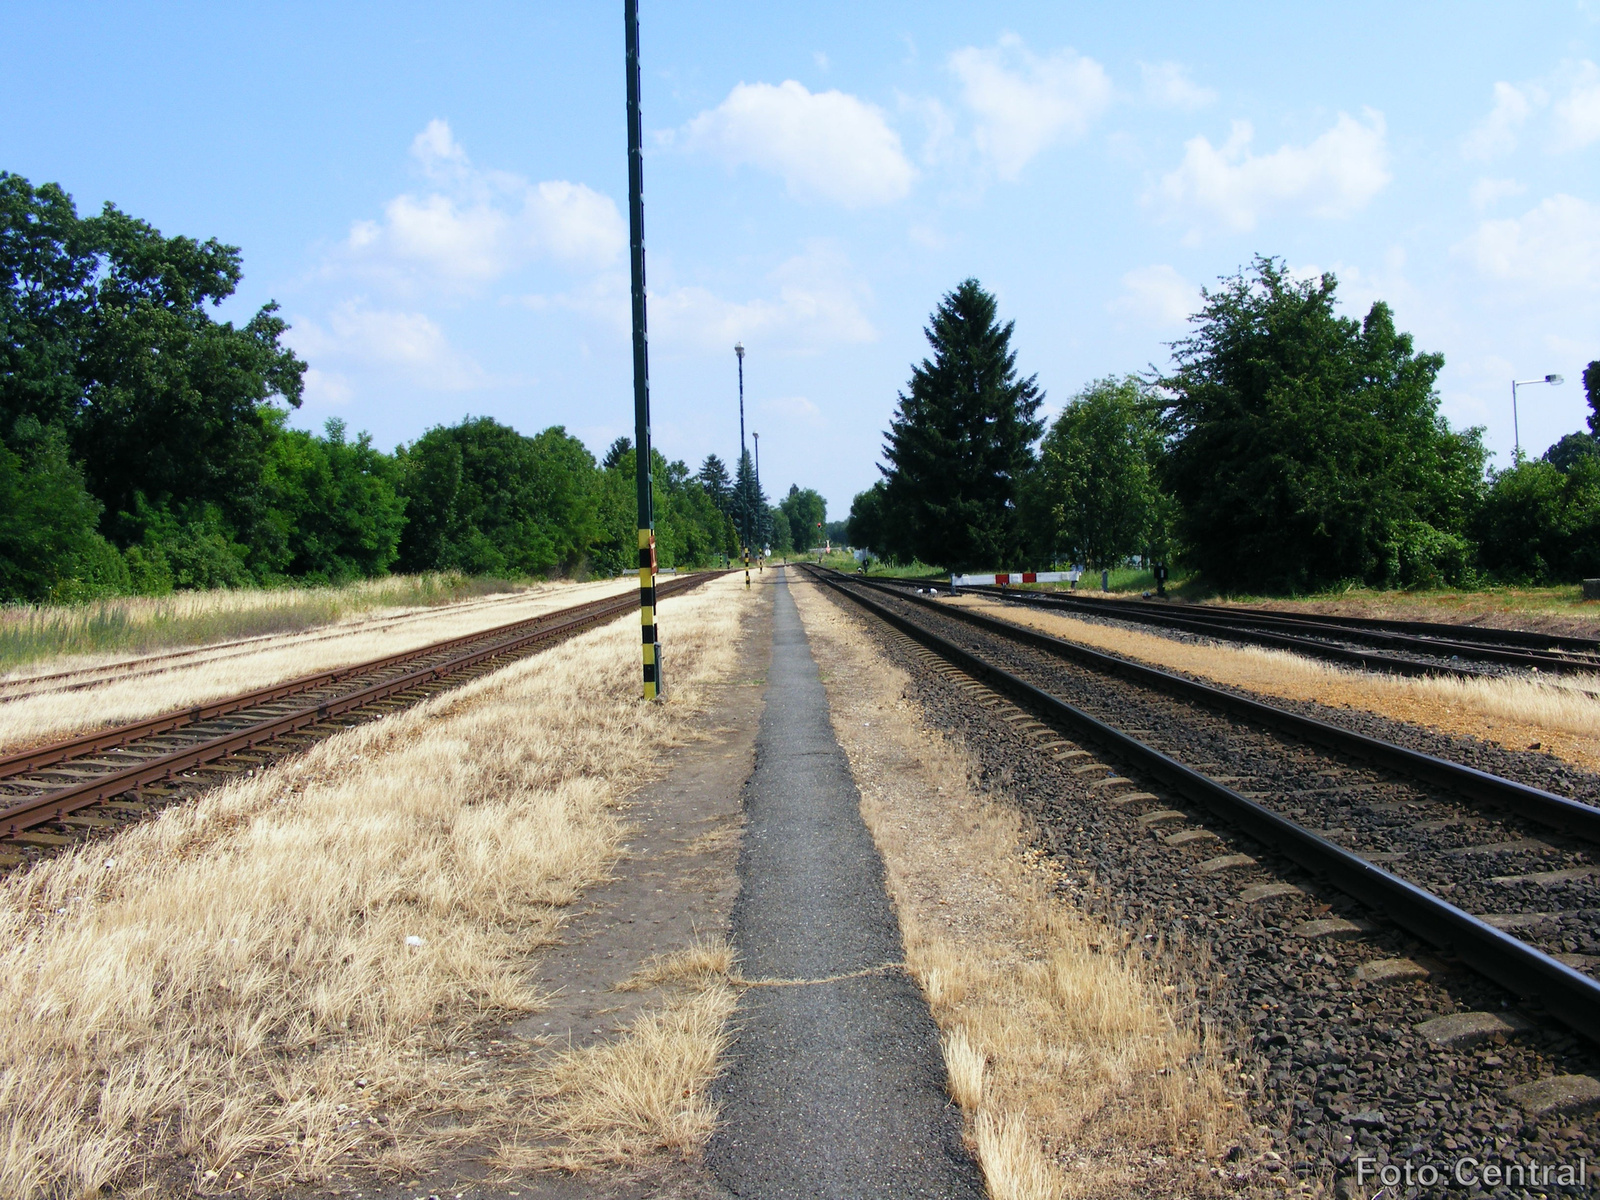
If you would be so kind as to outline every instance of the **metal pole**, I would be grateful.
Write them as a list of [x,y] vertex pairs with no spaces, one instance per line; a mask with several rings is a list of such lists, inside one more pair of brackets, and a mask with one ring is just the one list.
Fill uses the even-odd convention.
[[745,431],[744,392],[742,370],[742,366],[745,350],[741,343],[736,343],[735,350],[738,361],[739,402],[741,449],[741,459],[745,450]]
[[[755,534],[758,539],[762,536],[765,523],[765,513],[760,513],[761,495],[759,472],[759,433],[752,431],[751,436],[754,442],[755,503],[758,507],[756,511],[752,513],[752,518],[755,524]],[[764,571],[764,545],[758,549],[758,569]]]
[[1520,462],[1520,434],[1517,407],[1517,389],[1521,386],[1529,386],[1535,384],[1548,384],[1554,386],[1558,386],[1564,383],[1564,377],[1558,374],[1550,373],[1541,378],[1521,381],[1513,380],[1514,459],[1514,466]]
[[[734,347],[738,362],[739,409],[741,454],[735,474],[736,492],[739,473],[742,469],[746,451],[743,374],[742,367],[745,349],[740,341]],[[744,498],[741,494],[739,498],[739,510],[743,527],[740,531],[742,541],[747,547],[751,537],[750,518]]]
[[634,381],[637,518],[644,699],[651,700],[664,695],[664,681],[656,616],[656,546],[653,526],[652,467],[648,375],[642,181],[642,121],[640,103],[638,0],[624,0],[626,56],[633,369]]
[[1513,466],[1520,461],[1520,437],[1517,406],[1517,394],[1518,382],[1514,380],[1512,385],[1513,389],[1514,448]]

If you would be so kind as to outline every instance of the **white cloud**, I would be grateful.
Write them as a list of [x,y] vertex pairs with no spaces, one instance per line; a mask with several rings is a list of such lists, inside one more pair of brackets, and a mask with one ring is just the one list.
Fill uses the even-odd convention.
[[304,373],[305,401],[314,406],[341,407],[352,399],[354,391],[347,377],[341,374],[325,372],[312,366]]
[[1123,313],[1154,326],[1169,326],[1183,324],[1200,306],[1200,288],[1186,280],[1174,267],[1164,264],[1135,268],[1122,276],[1123,292],[1105,306],[1112,312]]
[[1344,218],[1363,208],[1389,181],[1383,114],[1367,109],[1361,122],[1341,112],[1334,126],[1306,146],[1285,145],[1271,154],[1257,156],[1249,151],[1254,131],[1248,122],[1235,122],[1227,142],[1216,148],[1203,135],[1186,142],[1183,162],[1161,180],[1155,195],[1173,213],[1187,211],[1235,232],[1253,229],[1260,217],[1276,209],[1293,206],[1325,218]]
[[921,153],[922,161],[929,165],[940,165],[953,162],[960,157],[962,147],[956,136],[955,123],[945,106],[934,97],[913,97],[902,95],[898,97],[900,112],[921,122],[925,131]]
[[1600,206],[1564,193],[1549,197],[1521,217],[1485,221],[1455,249],[1470,258],[1484,275],[1500,280],[1534,284],[1547,288],[1600,288]]
[[779,85],[739,83],[719,107],[700,113],[683,130],[687,148],[715,154],[731,165],[748,164],[780,175],[795,198],[823,200],[852,208],[893,203],[907,195],[917,174],[881,109],[838,90],[814,93],[792,79]]
[[1600,139],[1600,67],[1588,60],[1565,61],[1537,81],[1514,84],[1502,81],[1494,84],[1492,110],[1463,141],[1463,154],[1470,159],[1486,160],[1516,150],[1523,128],[1537,115],[1541,115],[1539,140],[1548,151],[1563,152],[1583,149]]
[[326,372],[323,363],[362,368],[382,374],[403,375],[411,382],[443,390],[460,391],[479,386],[486,381],[483,369],[453,348],[441,327],[426,314],[369,308],[362,300],[348,300],[335,307],[324,324],[299,318],[287,338],[296,351],[313,364],[315,373],[328,382],[329,399],[347,399],[351,393],[345,378],[336,372]]
[[1477,180],[1472,186],[1469,194],[1473,206],[1480,211],[1493,205],[1502,199],[1521,194],[1526,191],[1526,187],[1512,179],[1503,179],[1484,177]]
[[967,47],[952,54],[948,64],[962,85],[963,99],[977,116],[976,143],[1000,177],[1014,180],[1033,157],[1059,140],[1081,137],[1111,100],[1111,83],[1101,65],[1066,48],[1044,57],[1034,55],[1016,35],[1006,34],[994,48]]
[[1553,113],[1556,125],[1555,148],[1559,150],[1582,149],[1600,138],[1600,70],[1593,62],[1583,61],[1575,69],[1575,78],[1567,95],[1555,103]]
[[817,244],[786,262],[770,275],[777,294],[741,302],[724,299],[704,287],[681,287],[650,296],[651,344],[666,350],[688,348],[717,350],[741,341],[791,351],[810,352],[833,346],[874,342],[879,334],[863,310],[871,295],[842,254],[827,245]]
[[1519,131],[1537,106],[1541,105],[1545,98],[1539,88],[1519,87],[1500,80],[1493,86],[1493,105],[1489,114],[1469,134],[1463,142],[1463,153],[1468,159],[1487,160],[1515,149]]
[[414,139],[410,154],[435,189],[421,195],[403,194],[387,203],[382,221],[363,220],[353,223],[344,248],[348,263],[397,285],[472,288],[493,280],[538,257],[576,267],[601,267],[615,260],[626,246],[626,228],[612,200],[581,184],[557,180],[533,184],[514,174],[475,168],[445,122],[436,118]]
[[772,397],[762,401],[758,405],[759,411],[770,414],[776,419],[784,422],[820,426],[824,424],[822,414],[818,406],[805,396]]
[[1161,107],[1195,111],[1212,103],[1217,99],[1215,90],[1197,85],[1188,76],[1187,69],[1178,63],[1166,62],[1157,64],[1140,63],[1144,95],[1147,103]]

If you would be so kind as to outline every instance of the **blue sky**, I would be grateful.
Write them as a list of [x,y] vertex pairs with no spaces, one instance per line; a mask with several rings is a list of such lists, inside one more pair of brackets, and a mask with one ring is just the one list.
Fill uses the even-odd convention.
[[[1141,5],[827,3],[781,6],[642,1],[647,223],[655,441],[672,458],[737,455],[735,339],[747,345],[747,409],[768,493],[815,485],[837,517],[872,479],[882,433],[939,296],[969,275],[997,293],[1026,373],[1037,372],[1052,411],[1095,377],[1163,365],[1202,287],[1266,252],[1303,271],[1334,270],[1352,315],[1383,297],[1424,349],[1444,352],[1443,411],[1455,425],[1482,424],[1502,466],[1511,451],[1510,379],[1563,373],[1566,386],[1522,391],[1522,444],[1536,453],[1584,420],[1579,373],[1600,347],[1600,3]],[[621,4],[99,4],[11,2],[0,42],[0,169],[63,184],[85,212],[109,200],[163,229],[241,245],[246,279],[225,313],[237,320],[274,298],[295,326],[289,338],[313,368],[300,426],[339,416],[387,448],[467,413],[492,415],[527,431],[562,423],[597,451],[631,429]]]

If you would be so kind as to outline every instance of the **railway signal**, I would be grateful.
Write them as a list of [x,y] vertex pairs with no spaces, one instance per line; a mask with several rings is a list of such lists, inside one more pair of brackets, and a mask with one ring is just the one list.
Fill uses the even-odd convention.
[[642,183],[642,123],[640,101],[639,37],[637,0],[624,0],[625,22],[632,328],[635,422],[637,516],[644,700],[652,700],[664,695],[664,679],[659,630],[655,618],[657,561],[653,523],[652,468],[648,372]]

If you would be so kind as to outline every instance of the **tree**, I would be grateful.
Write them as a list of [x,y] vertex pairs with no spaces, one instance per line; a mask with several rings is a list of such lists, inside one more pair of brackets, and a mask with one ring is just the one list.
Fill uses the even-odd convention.
[[1560,464],[1558,450],[1583,434],[1567,435],[1540,460],[1520,462],[1508,470],[1492,473],[1490,485],[1475,524],[1482,565],[1494,576],[1506,582],[1535,584],[1575,580],[1600,574],[1600,456],[1591,447]]
[[1073,398],[1052,425],[1041,446],[1039,471],[1040,513],[1047,523],[1047,553],[1098,568],[1113,567],[1135,553],[1147,553],[1161,525],[1163,499],[1156,485],[1156,472],[1163,449],[1157,404],[1148,385],[1135,376],[1097,381]]
[[768,501],[757,480],[751,456],[746,450],[741,456],[733,488],[732,516],[744,546],[748,547],[753,555],[770,541],[771,533],[770,527],[771,521]]
[[728,514],[731,510],[733,491],[733,482],[724,463],[716,454],[708,454],[696,475],[702,489],[721,512]]
[[367,433],[348,442],[343,421],[330,418],[321,437],[299,430],[281,430],[272,445],[265,486],[268,513],[265,523],[280,534],[270,561],[256,564],[258,575],[276,574],[324,584],[385,574],[396,558],[404,523],[405,502],[396,492],[392,460],[374,449]]
[[1415,352],[1410,335],[1397,332],[1388,306],[1377,301],[1361,323],[1334,313],[1335,277],[1299,281],[1277,260],[1258,256],[1249,277],[1242,273],[1205,292],[1194,333],[1174,345],[1175,373],[1159,382],[1169,394],[1165,419],[1170,448],[1160,474],[1178,503],[1178,529],[1190,560],[1217,585],[1301,591],[1348,579],[1407,584],[1460,577],[1471,562],[1466,530],[1480,496],[1484,457],[1480,429],[1452,432],[1437,412],[1435,382],[1443,356]]
[[86,598],[93,595],[127,590],[128,570],[120,555],[96,532],[101,506],[85,489],[81,472],[69,461],[59,435],[38,445],[29,463],[0,442],[0,600],[37,602]]
[[529,438],[489,417],[467,418],[455,426],[437,426],[399,452],[400,494],[406,498],[409,520],[399,542],[402,570],[456,569],[475,574],[539,574],[576,567],[598,533],[591,490],[596,464],[584,444],[557,425]]
[[797,484],[792,484],[787,495],[778,505],[789,526],[790,543],[796,551],[802,552],[821,543],[826,516],[826,503],[822,496],[812,489],[800,489]]
[[1011,344],[1014,322],[999,324],[995,298],[969,278],[942,299],[925,332],[934,356],[915,366],[907,390],[901,393],[886,437],[881,536],[889,553],[956,569],[1003,565],[1018,552],[1022,536],[1017,507],[1018,479],[1033,463],[1031,447],[1044,427],[1035,415],[1043,397],[1034,376],[1018,379]]
[[[162,588],[183,580],[229,583],[250,580],[245,558],[269,559],[282,533],[269,521],[264,484],[271,449],[282,432],[281,412],[271,401],[298,406],[305,367],[280,341],[287,328],[270,302],[241,327],[214,320],[208,311],[234,292],[242,273],[240,251],[217,240],[170,236],[106,203],[100,215],[80,219],[70,197],[55,184],[34,187],[18,176],[0,173],[0,431],[27,471],[40,454],[57,455],[57,445],[99,504],[101,531],[127,550],[132,586]],[[85,586],[99,589],[110,568],[103,563],[84,577]]]
[[849,545],[859,549],[867,549],[882,557],[887,556],[883,509],[885,501],[886,483],[880,479],[870,488],[858,494],[853,498],[845,532]]
[[[701,484],[682,461],[668,462],[658,451],[652,450],[652,489],[658,564],[664,568],[709,566],[738,551],[738,539],[728,516],[719,510]],[[633,570],[637,564],[637,504],[635,486],[635,452],[630,440],[622,438],[613,443],[595,485],[598,533],[590,554],[594,569],[600,573],[618,574]]]
[[1587,421],[1590,433],[1600,438],[1600,359],[1589,363],[1583,372],[1582,380],[1588,405],[1591,411]]
[[1590,433],[1579,431],[1565,435],[1544,453],[1542,460],[1549,463],[1565,474],[1581,459],[1600,455],[1600,440]]
[[19,420],[30,417],[36,430],[60,429],[84,470],[88,487],[105,507],[113,540],[138,541],[142,531],[127,520],[141,494],[151,505],[181,511],[208,504],[219,506],[242,532],[261,514],[259,488],[272,435],[263,406],[273,397],[298,406],[305,366],[279,341],[288,328],[270,302],[242,327],[214,320],[206,310],[232,295],[242,274],[240,251],[219,241],[167,236],[107,203],[99,216],[79,219],[70,197],[54,184],[34,189],[21,177],[0,173],[0,435],[14,437]]

